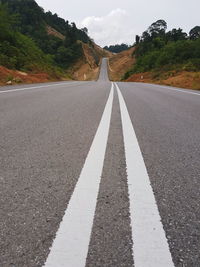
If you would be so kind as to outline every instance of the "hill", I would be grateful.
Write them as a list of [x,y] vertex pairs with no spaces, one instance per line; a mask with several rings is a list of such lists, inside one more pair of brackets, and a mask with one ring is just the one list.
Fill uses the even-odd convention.
[[200,89],[200,26],[196,26],[187,34],[181,29],[173,29],[167,32],[167,23],[163,20],[158,20],[151,25],[141,36],[136,36],[136,42],[134,46],[135,48],[132,55],[130,56],[135,58],[135,62],[125,74],[122,78],[125,81],[133,81],[148,82],[171,85],[181,87],[196,89]]
[[102,57],[110,57],[111,53],[103,49],[94,43],[93,44],[89,46],[88,44],[82,43],[82,45],[84,56],[74,64],[70,70],[71,76],[74,80],[98,80],[100,65]]
[[[0,69],[0,75],[2,84],[8,81],[17,82],[15,81],[27,82],[29,75],[36,74],[43,74],[39,76],[49,80],[66,79],[76,78],[72,72],[73,67],[79,63],[79,67],[83,64],[87,63],[86,51],[86,47],[90,50],[94,50],[92,55],[98,67],[100,57],[97,57],[94,47],[96,46],[88,35],[86,28],[80,29],[77,28],[75,23],[70,23],[50,12],[46,12],[33,0],[0,0],[0,25],[1,29],[0,36],[0,65],[4,67],[4,71]],[[27,74],[19,78],[18,70]],[[11,69],[12,75],[5,75],[5,73],[9,73]],[[91,66],[91,71],[93,71],[94,66]],[[30,76],[30,83],[32,79]]]
[[119,44],[107,46],[104,47],[104,49],[112,53],[119,53],[123,51],[127,50],[131,47],[128,45],[123,43],[121,44],[119,46]]
[[126,72],[130,70],[130,69],[133,65],[135,61],[135,59],[133,55],[133,53],[135,49],[134,47],[130,48],[129,49],[117,54],[113,55],[110,56],[109,61],[109,76],[112,81],[120,81],[123,76],[124,76]]

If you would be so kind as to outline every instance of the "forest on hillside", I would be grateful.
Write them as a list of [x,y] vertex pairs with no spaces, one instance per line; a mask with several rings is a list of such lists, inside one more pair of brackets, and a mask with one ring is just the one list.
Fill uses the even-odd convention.
[[[70,23],[50,12],[46,12],[33,0],[0,0],[0,64],[8,68],[27,71],[45,71],[59,74],[66,69],[78,59],[82,56],[83,51],[80,41],[91,44],[93,43],[87,33],[87,29],[78,29],[74,23]],[[58,36],[48,34],[47,27],[51,28],[59,33]]]
[[127,50],[132,46],[130,46],[126,44],[122,43],[122,44],[111,45],[109,46],[105,46],[104,49],[110,52],[115,53],[119,53],[123,51]]
[[166,71],[170,70],[195,71],[200,71],[200,26],[196,26],[190,30],[189,34],[185,33],[181,28],[175,29],[170,30],[172,31],[167,31],[167,23],[163,20],[158,20],[152,24],[147,30],[143,32],[142,36],[136,36],[135,49],[133,55],[136,59],[136,62],[130,71],[127,72],[123,78],[126,79],[135,73],[161,70]]

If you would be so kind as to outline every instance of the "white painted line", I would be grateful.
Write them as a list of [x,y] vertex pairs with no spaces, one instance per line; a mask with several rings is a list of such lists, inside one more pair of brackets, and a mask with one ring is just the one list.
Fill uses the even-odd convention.
[[57,86],[62,86],[71,85],[76,83],[78,82],[74,82],[72,83],[58,83],[50,85],[45,85],[39,86],[29,87],[16,89],[12,89],[8,90],[0,91],[0,93],[8,93],[21,91],[28,90],[43,88],[45,88]]
[[[176,91],[188,94],[191,94],[200,96],[200,93],[196,93],[192,91],[193,92],[189,91],[190,89],[181,90],[182,89],[177,89],[173,87],[173,89],[170,88],[166,86],[161,86],[171,91]],[[185,90],[189,90],[187,91]]]
[[198,93],[191,91],[193,89],[178,89],[174,87],[170,88],[172,87],[169,86],[154,84],[143,83],[135,82],[138,84],[147,85],[151,85],[151,86],[159,89],[161,88],[165,88],[171,91],[176,91],[188,94],[191,94],[200,96],[200,93]]
[[50,253],[46,262],[45,267],[81,267],[85,266],[91,234],[97,199],[102,172],[108,136],[109,131],[112,108],[114,90],[112,85],[111,90],[103,115],[89,152],[83,168],[76,186],[71,198],[51,249]]
[[130,202],[130,210],[132,231],[133,245],[134,263],[135,267],[170,267],[174,266],[169,249],[168,243],[165,234],[159,213],[156,202],[144,162],[135,133],[125,102],[117,84],[116,84],[120,105],[122,124],[124,138],[125,152],[127,168],[128,185]]

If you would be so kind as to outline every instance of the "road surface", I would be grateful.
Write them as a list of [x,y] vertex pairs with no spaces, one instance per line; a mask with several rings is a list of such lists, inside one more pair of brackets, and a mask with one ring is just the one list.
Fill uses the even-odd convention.
[[200,266],[200,100],[200,92],[156,85],[137,83],[112,83],[108,80],[106,59],[104,58],[98,82],[66,82],[5,87],[0,88],[0,266],[25,267],[45,266],[50,267],[95,267],[121,266],[150,267],[196,267]]

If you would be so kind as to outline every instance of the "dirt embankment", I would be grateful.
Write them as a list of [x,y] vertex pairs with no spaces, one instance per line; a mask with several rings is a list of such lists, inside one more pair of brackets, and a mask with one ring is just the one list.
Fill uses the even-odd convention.
[[[0,85],[8,85],[24,83],[35,83],[64,80],[94,80],[98,79],[100,65],[102,57],[111,57],[113,54],[103,49],[94,43],[90,45],[81,42],[83,50],[83,55],[70,69],[66,70],[66,74],[63,74],[64,77],[61,77],[61,74],[57,74],[39,73],[38,72],[34,73],[32,72],[30,73],[14,70],[9,69],[3,66],[0,66]],[[64,40],[64,36],[53,28],[47,25],[46,29],[48,34],[52,35]]]
[[110,80],[115,81],[120,81],[125,73],[132,67],[135,61],[135,59],[132,55],[135,49],[133,46],[132,48],[117,54],[111,56],[109,60],[109,67],[108,65],[109,70],[109,74]]
[[93,43],[94,44],[90,45],[82,43],[83,50],[84,56],[74,65],[70,71],[71,77],[75,80],[83,80],[81,81],[88,80],[97,80],[99,75],[100,66],[102,57],[110,57],[112,54],[103,49],[97,45]]
[[50,26],[47,25],[46,30],[48,35],[52,35],[62,40],[66,39],[64,38],[66,37],[59,32]]
[[11,70],[5,67],[1,66],[0,67],[0,85],[10,85],[24,83],[39,83],[52,81],[56,81],[57,80],[56,78],[52,78],[49,74],[45,73],[35,73],[37,74],[32,73],[28,73],[20,71],[15,70]]
[[152,83],[177,87],[191,89],[200,90],[200,72],[177,71],[176,71],[170,71],[166,72],[153,72],[155,73],[150,72],[134,74],[125,81],[130,82],[137,82]]
[[[74,64],[67,72],[69,76],[71,79],[76,80],[84,81],[85,80],[95,80],[98,78],[99,68],[100,62],[102,57],[106,56],[107,57],[109,56],[109,52],[106,51],[100,47],[93,43],[91,45],[84,43],[80,42],[82,46],[83,52],[83,57]],[[49,26],[47,26],[47,34],[52,35],[64,40],[65,37],[60,33],[53,28]]]
[[67,71],[65,77],[56,77],[58,78],[52,76],[47,73],[30,73],[14,70],[12,70],[2,66],[0,66],[0,85],[9,85],[25,83],[38,83],[54,81],[63,80],[94,80],[98,79],[100,65],[102,57],[110,57],[111,55],[110,53],[104,50],[95,44],[91,46],[87,44],[82,44],[84,54],[82,58],[78,62],[74,64],[72,68]]
[[[178,71],[171,70],[173,71],[160,71],[152,72],[138,73],[132,75],[127,79],[123,81],[130,82],[137,82],[152,83],[177,87],[191,89],[200,90],[200,72]],[[123,78],[124,74],[132,68],[135,62],[135,58],[132,55],[135,49],[134,47],[130,49],[114,55],[110,57],[109,62],[109,75],[111,80],[115,81],[119,81]]]
[[66,71],[65,77],[56,77],[56,75],[51,75],[47,73],[30,73],[14,70],[9,69],[3,66],[0,66],[0,85],[11,85],[25,83],[38,83],[54,81],[65,80],[77,80],[81,81],[88,80],[97,80],[99,75],[99,69],[102,57],[110,57],[111,54],[95,44],[90,46],[87,44],[82,43],[83,51],[83,57],[73,65],[70,69]]

